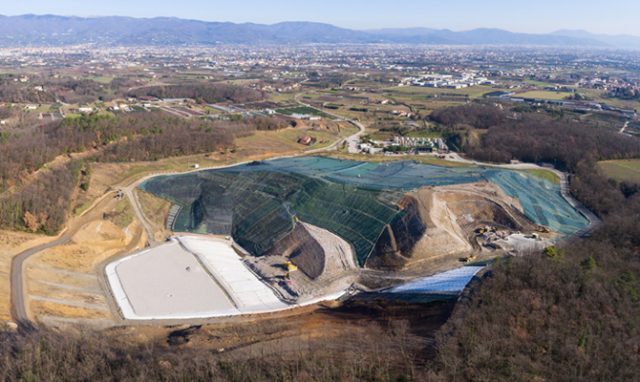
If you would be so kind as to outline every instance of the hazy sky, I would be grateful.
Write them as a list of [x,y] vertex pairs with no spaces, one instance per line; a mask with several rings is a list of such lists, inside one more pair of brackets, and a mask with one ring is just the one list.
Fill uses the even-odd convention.
[[170,16],[215,21],[274,23],[282,21],[318,21],[355,29],[364,29],[388,27],[427,27],[463,30],[481,27],[497,27],[519,32],[549,32],[559,29],[583,29],[599,33],[640,35],[640,0],[537,0],[533,1],[497,0],[179,0],[5,0],[0,8],[0,14],[13,15],[30,13],[87,16],[121,15],[139,17]]

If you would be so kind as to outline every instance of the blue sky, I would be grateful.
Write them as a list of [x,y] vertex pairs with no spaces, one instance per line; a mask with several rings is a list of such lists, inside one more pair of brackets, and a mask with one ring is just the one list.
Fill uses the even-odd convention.
[[118,15],[140,17],[168,16],[215,21],[274,23],[282,21],[318,21],[355,29],[366,29],[386,27],[426,27],[465,30],[480,27],[496,27],[518,32],[549,32],[559,29],[583,29],[599,33],[640,35],[640,0],[537,0],[533,1],[481,0],[234,0],[23,0],[14,0],[0,6],[0,14],[13,15],[30,13],[87,16]]

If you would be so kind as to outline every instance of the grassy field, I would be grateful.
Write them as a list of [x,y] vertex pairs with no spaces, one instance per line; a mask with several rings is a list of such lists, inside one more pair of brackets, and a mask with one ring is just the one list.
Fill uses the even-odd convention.
[[462,97],[467,96],[472,99],[480,98],[486,94],[503,90],[490,87],[491,86],[477,86],[461,89],[430,88],[425,87],[409,86],[411,87],[396,87],[383,89],[384,91],[395,95],[406,96],[435,96],[433,95],[445,96],[449,95]]
[[164,235],[165,239],[168,233],[165,227],[165,220],[171,208],[171,203],[168,201],[154,196],[138,188],[137,187],[134,191],[143,211],[144,215],[151,224],[154,231],[155,240],[162,241]]
[[560,184],[560,177],[555,173],[553,171],[541,169],[533,169],[529,170],[525,170],[525,173],[526,172],[537,177],[544,179],[554,184]]
[[554,86],[558,85],[553,83],[540,81],[534,80],[524,80],[525,83],[530,84],[535,86],[544,88],[545,87],[556,87]]
[[640,101],[636,100],[621,100],[621,99],[602,97],[601,101],[606,103],[612,106],[621,108],[630,109],[640,109]]
[[337,153],[331,153],[325,155],[332,158],[349,160],[371,162],[379,163],[406,160],[412,160],[420,163],[445,167],[474,167],[473,165],[457,162],[449,161],[432,156],[422,155],[391,156],[359,154]]
[[114,77],[108,76],[96,76],[88,78],[96,82],[103,84],[109,84],[113,81]]
[[293,107],[277,109],[276,112],[286,115],[300,114],[305,115],[317,116],[328,119],[334,119],[333,117],[325,113],[314,108],[303,106],[296,106]]
[[442,138],[442,134],[443,133],[432,130],[415,130],[417,131],[412,131],[406,134],[406,137],[417,138]]
[[[341,137],[345,137],[354,134],[358,130],[350,125],[344,125],[339,134],[330,131],[318,129],[286,129],[275,132],[265,132],[257,131],[254,135],[238,139],[235,144],[240,148],[250,150],[254,148],[259,151],[276,152],[284,150],[282,149],[297,151],[327,147],[336,141]],[[304,134],[316,139],[315,143],[309,146],[300,145],[297,141]]]
[[273,93],[272,95],[271,93],[269,100],[276,103],[285,103],[283,104],[295,102],[295,93]]
[[132,223],[134,218],[134,214],[132,209],[127,198],[119,201],[114,209],[111,213],[110,219],[114,224],[120,228],[124,229]]
[[565,92],[543,91],[530,91],[526,92],[517,94],[513,97],[526,98],[544,99],[551,100],[562,100],[571,95],[571,93]]
[[617,181],[621,181],[640,184],[640,159],[636,159],[632,160],[623,160],[603,161],[598,163],[598,166],[608,177]]

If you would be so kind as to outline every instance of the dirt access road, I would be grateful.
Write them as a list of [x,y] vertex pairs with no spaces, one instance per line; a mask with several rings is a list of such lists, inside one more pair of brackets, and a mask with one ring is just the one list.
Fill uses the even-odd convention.
[[86,224],[94,220],[101,218],[101,212],[105,210],[108,205],[115,203],[115,192],[109,192],[96,201],[93,205],[82,214],[69,222],[66,229],[53,241],[23,251],[12,259],[10,280],[11,286],[11,310],[12,316],[15,322],[29,321],[28,311],[26,307],[25,296],[24,262],[30,257],[45,250],[58,246],[68,244],[76,233]]

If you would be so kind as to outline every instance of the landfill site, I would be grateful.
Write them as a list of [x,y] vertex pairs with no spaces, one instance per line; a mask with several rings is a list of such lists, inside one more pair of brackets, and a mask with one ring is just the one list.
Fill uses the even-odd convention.
[[112,300],[122,320],[132,322],[199,320],[274,313],[330,301],[343,300],[362,292],[393,294],[419,293],[455,297],[482,268],[483,262],[502,255],[520,255],[552,245],[557,240],[584,228],[589,222],[563,198],[558,185],[520,171],[479,168],[445,168],[408,162],[383,164],[337,160],[320,156],[250,163],[223,169],[152,177],[139,186],[139,192],[170,202],[164,214],[155,218],[154,227],[165,227],[167,240],[106,263],[104,269]]

